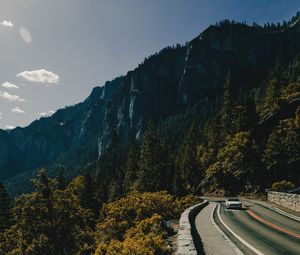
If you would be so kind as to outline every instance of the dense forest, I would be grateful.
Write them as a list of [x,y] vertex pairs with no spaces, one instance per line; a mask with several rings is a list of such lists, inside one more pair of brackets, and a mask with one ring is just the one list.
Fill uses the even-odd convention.
[[64,255],[69,254],[92,255],[108,254],[112,255],[123,254],[137,254],[141,255],[154,254],[171,254],[171,248],[166,239],[168,232],[173,231],[165,224],[168,219],[179,218],[183,209],[196,203],[200,200],[191,195],[181,198],[176,198],[165,191],[155,192],[139,192],[135,190],[130,191],[126,196],[113,202],[102,204],[99,198],[96,184],[88,174],[77,177],[67,185],[63,177],[52,179],[46,176],[45,170],[41,170],[36,179],[32,180],[35,192],[19,196],[14,202],[10,200],[2,184],[0,188],[0,254],[21,255]]
[[97,163],[86,169],[86,174],[77,177],[68,183],[62,174],[55,179],[47,178],[45,170],[41,170],[36,179],[32,180],[34,192],[23,195],[12,202],[2,184],[0,188],[0,254],[114,254],[170,254],[171,250],[166,240],[167,228],[164,222],[168,219],[177,218],[185,208],[198,202],[194,195],[206,193],[219,192],[227,194],[247,194],[263,193],[265,188],[288,189],[300,184],[300,141],[299,137],[300,117],[300,82],[298,74],[294,76],[298,63],[293,63],[285,69],[278,61],[271,70],[266,85],[265,95],[258,104],[251,96],[241,101],[231,85],[231,73],[229,72],[224,87],[223,105],[217,115],[200,128],[193,119],[179,145],[166,140],[162,135],[163,127],[150,122],[140,144],[133,138],[126,156],[119,146],[117,139]]
[[[81,170],[82,174],[71,180],[67,177],[63,167],[55,179],[47,177],[45,170],[40,170],[37,177],[32,180],[33,192],[22,195],[14,200],[10,198],[3,185],[0,185],[0,254],[20,255],[119,254],[170,254],[171,250],[166,240],[168,229],[165,220],[177,218],[186,207],[197,203],[196,196],[204,194],[236,195],[241,194],[263,194],[265,189],[286,190],[300,184],[300,56],[287,57],[278,54],[262,84],[256,86],[262,89],[241,90],[243,84],[237,84],[242,73],[237,73],[233,70],[226,70],[227,76],[223,84],[222,96],[220,106],[210,113],[204,123],[202,105],[195,104],[179,114],[162,119],[154,118],[148,122],[148,126],[139,139],[132,133],[129,145],[125,147],[116,132],[113,136],[110,144],[97,160],[92,161]],[[262,29],[275,31],[286,28],[286,22],[283,26],[256,27]],[[228,21],[217,25],[226,26]],[[150,63],[147,58],[143,64]]]
[[[265,83],[265,91],[263,96],[256,101],[252,93],[245,98],[240,98],[232,85],[232,75],[230,71],[224,84],[223,103],[216,115],[201,126],[197,120],[197,109],[182,117],[171,118],[157,125],[151,121],[140,143],[132,139],[128,152],[123,154],[116,138],[104,155],[86,170],[96,179],[103,201],[112,200],[128,192],[133,188],[143,191],[150,191],[167,190],[171,193],[178,195],[211,193],[218,192],[228,195],[244,193],[263,193],[266,188],[271,188],[274,183],[283,182],[290,188],[300,184],[300,139],[299,135],[300,105],[300,80],[298,74],[299,63],[297,59],[285,67],[278,59],[271,68]],[[181,126],[183,122],[190,123],[179,142],[177,128]]]

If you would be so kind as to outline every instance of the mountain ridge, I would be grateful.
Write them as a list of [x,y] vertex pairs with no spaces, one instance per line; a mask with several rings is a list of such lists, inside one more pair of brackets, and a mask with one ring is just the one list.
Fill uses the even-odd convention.
[[184,46],[168,47],[148,58],[136,68],[125,75],[106,82],[103,87],[95,87],[90,94],[83,102],[57,111],[52,116],[34,121],[29,126],[8,131],[0,130],[0,141],[2,145],[0,151],[0,180],[8,179],[20,173],[25,173],[41,167],[52,165],[56,162],[63,163],[65,158],[75,162],[71,165],[81,168],[93,160],[97,159],[110,145],[113,135],[117,134],[122,146],[127,147],[132,133],[139,140],[150,119],[159,122],[169,117],[183,113],[196,105],[200,109],[198,118],[203,123],[218,110],[221,104],[222,88],[229,70],[231,70],[233,84],[242,98],[246,93],[261,94],[263,89],[263,83],[267,76],[268,71],[275,61],[277,56],[281,56],[289,63],[300,51],[300,27],[298,18],[292,25],[282,29],[268,29],[227,21],[214,26],[210,26],[199,35]]

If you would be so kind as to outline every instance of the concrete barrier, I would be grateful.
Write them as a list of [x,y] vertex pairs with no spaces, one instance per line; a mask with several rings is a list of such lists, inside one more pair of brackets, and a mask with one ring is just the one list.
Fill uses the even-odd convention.
[[268,192],[267,200],[270,202],[271,202],[286,208],[297,212],[300,212],[300,195],[287,193],[270,191],[271,192]]
[[200,237],[196,229],[195,223],[195,219],[197,215],[208,203],[208,201],[203,201],[202,203],[198,204],[187,209],[181,214],[179,225],[178,238],[178,246],[177,255],[195,255],[204,254],[203,249],[203,248]]

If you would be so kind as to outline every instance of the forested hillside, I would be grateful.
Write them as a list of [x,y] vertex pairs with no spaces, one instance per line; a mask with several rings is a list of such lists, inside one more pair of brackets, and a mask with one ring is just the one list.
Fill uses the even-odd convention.
[[[95,163],[88,168],[95,178],[104,200],[114,199],[127,192],[133,187],[143,191],[167,190],[178,195],[191,194],[201,194],[209,192],[222,191],[229,195],[243,193],[261,193],[275,182],[288,181],[296,185],[300,185],[300,139],[299,135],[300,103],[300,84],[299,75],[292,78],[296,71],[297,63],[289,64],[286,68],[277,61],[269,72],[266,82],[266,93],[260,100],[256,101],[251,93],[245,98],[239,97],[231,82],[231,73],[229,72],[224,87],[222,105],[217,114],[202,125],[198,117],[197,110],[188,114],[161,123],[157,125],[150,121],[140,143],[133,138],[126,156],[122,151],[116,140],[112,147]],[[181,124],[191,123],[183,132],[183,137],[178,135],[177,125]]]
[[288,75],[288,79],[296,79],[298,70],[297,57],[300,50],[300,30],[299,15],[282,24],[268,24],[262,27],[255,24],[251,26],[246,24],[226,20],[215,25],[210,26],[197,37],[183,46],[168,47],[148,58],[135,69],[120,77],[108,82],[104,86],[94,88],[90,96],[82,103],[59,110],[50,117],[39,119],[27,127],[0,132],[1,147],[0,152],[0,178],[5,181],[10,192],[16,195],[31,189],[29,179],[34,177],[40,167],[46,167],[49,174],[54,177],[63,172],[70,179],[76,176],[92,163],[101,164],[98,157],[103,157],[118,142],[124,161],[130,141],[135,138],[139,144],[150,120],[152,121],[175,155],[184,133],[194,121],[198,128],[202,128],[213,119],[222,106],[224,87],[229,71],[231,85],[234,89],[235,97],[241,102],[252,96],[258,106],[262,100],[271,70],[278,62],[285,71],[294,67]]
[[[210,27],[199,36],[185,46],[170,47],[147,59],[137,69],[99,88],[95,88],[89,98],[82,103],[59,111],[49,118],[44,118],[23,129],[18,129],[0,134],[4,146],[0,148],[2,177],[18,171],[25,165],[24,173],[6,180],[10,191],[18,193],[24,190],[27,179],[35,175],[35,171],[29,171],[43,165],[49,165],[47,170],[53,178],[47,177],[45,170],[41,170],[32,182],[33,189],[14,200],[10,200],[4,186],[0,185],[0,254],[45,255],[98,254],[170,254],[170,248],[165,238],[169,229],[166,225],[166,220],[178,217],[185,208],[198,202],[194,195],[217,193],[228,195],[247,194],[263,194],[266,188],[288,189],[300,183],[300,24],[298,15],[290,21],[275,25],[251,26],[227,20]],[[36,145],[47,137],[48,141],[41,147],[46,150],[30,155],[29,159],[19,151],[25,162],[14,161],[15,165],[1,159],[11,149],[5,145],[8,140],[13,149],[28,133],[26,143],[19,148],[30,148],[32,154],[40,147]],[[52,151],[52,144],[59,141],[63,143],[55,146],[56,150]],[[2,169],[13,169],[8,173]],[[34,155],[39,159],[34,163]]]

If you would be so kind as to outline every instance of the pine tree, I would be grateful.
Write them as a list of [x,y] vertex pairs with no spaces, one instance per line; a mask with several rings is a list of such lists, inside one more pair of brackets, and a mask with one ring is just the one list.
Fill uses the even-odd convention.
[[83,196],[84,201],[83,202],[83,207],[89,209],[91,209],[97,219],[99,212],[99,200],[96,185],[95,181],[93,179],[89,173],[85,173],[83,177],[84,177],[84,182],[85,188]]
[[277,59],[277,60],[274,67],[270,70],[269,77],[266,89],[266,93],[264,99],[263,105],[262,112],[263,115],[277,111],[280,107],[281,105],[280,94],[281,96],[281,91],[283,87],[287,82],[287,75],[282,64],[281,64],[279,59]]
[[157,191],[163,188],[161,185],[162,180],[161,177],[164,170],[163,167],[163,163],[164,159],[162,158],[161,149],[161,144],[160,139],[158,136],[156,128],[151,120],[147,129],[144,134],[142,139],[142,143],[140,149],[140,155],[139,166],[138,179],[137,183],[138,187],[141,191]]
[[256,106],[255,102],[253,98],[250,97],[246,99],[245,103],[236,107],[235,108],[236,115],[235,124],[235,130],[238,132],[245,131],[249,130],[256,125],[259,119],[259,117],[256,110]]
[[0,233],[10,226],[11,222],[12,221],[10,212],[11,206],[11,201],[7,192],[2,182],[0,182]]
[[245,104],[246,114],[245,127],[249,128],[248,129],[256,125],[259,120],[259,116],[257,112],[256,102],[255,101],[253,97],[248,97],[246,100]]
[[300,166],[300,140],[299,135],[296,130],[294,122],[291,118],[287,120],[282,120],[273,130],[268,138],[262,158],[266,168],[267,174],[270,184],[277,181],[281,181],[285,179],[294,181],[300,179],[300,175],[298,171]]
[[163,190],[168,190],[168,191],[172,190],[173,186],[171,185],[173,185],[172,181],[174,180],[174,176],[175,172],[174,173],[175,163],[175,158],[174,154],[171,150],[171,148],[169,144],[164,140],[162,140],[160,144],[160,151],[161,171],[159,182],[160,189]]
[[240,132],[229,138],[228,139],[225,146],[220,150],[217,157],[217,161],[213,164],[209,166],[206,173],[206,177],[211,183],[214,189],[221,188],[225,190],[228,195],[238,193],[248,187],[254,184],[252,180],[257,178],[255,170],[256,170],[259,164],[257,157],[254,143],[251,137],[251,132]]
[[95,182],[89,173],[86,172],[85,174],[77,177],[72,180],[68,186],[67,190],[66,191],[71,194],[76,196],[79,200],[80,206],[86,209],[92,210],[93,214],[94,222],[95,222],[98,216],[99,212],[99,207],[100,203],[99,201],[98,194]]
[[123,178],[124,180],[122,165],[123,162],[121,146],[120,145],[120,141],[116,130],[114,130],[112,134],[112,137],[111,142],[108,149],[106,153],[106,158],[107,162],[106,164],[107,168],[105,169],[108,179],[108,189],[109,199],[112,200],[117,198],[121,196],[123,192]]
[[60,172],[57,178],[58,185],[58,189],[63,190],[65,189],[67,185],[65,176],[63,171],[60,171]]
[[140,151],[136,140],[133,136],[132,138],[129,147],[127,155],[127,157],[125,165],[125,169],[124,188],[126,192],[130,191],[133,187],[134,189],[134,185],[137,181],[138,176],[137,175],[139,171],[139,165]]
[[216,158],[218,150],[224,145],[224,136],[222,126],[222,122],[221,118],[217,117],[212,122],[208,123],[204,129],[203,137],[204,141],[204,143],[206,146],[212,159]]
[[200,181],[200,177],[202,173],[201,174],[198,167],[197,158],[197,143],[198,139],[197,128],[195,123],[193,123],[186,134],[180,147],[178,155],[176,159],[176,171],[177,173],[175,177],[180,178],[180,182],[183,186],[185,192],[190,192],[195,193],[197,188],[196,188]]
[[229,71],[224,86],[223,103],[222,114],[222,118],[224,130],[225,134],[232,134],[234,131],[233,126],[234,128],[234,112],[235,100],[234,91],[231,78],[231,71]]
[[93,238],[90,227],[92,220],[92,214],[90,210],[81,207],[79,198],[74,193],[70,192],[69,186],[64,190],[57,190],[57,180],[48,178],[44,169],[38,173],[38,178],[33,181],[35,192],[23,195],[16,200],[16,204],[13,210],[13,214],[15,221],[15,225],[6,233],[15,239],[13,243],[6,239],[8,243],[4,246],[6,250],[6,254],[21,254],[26,255],[37,254],[50,255],[91,254],[93,250],[92,246],[93,242]]
[[124,176],[123,167],[124,155],[117,132],[116,130],[112,130],[112,138],[108,147],[101,155],[101,157],[97,160],[96,165],[96,171],[95,177],[99,192],[99,198],[103,203],[109,200],[113,200],[119,197],[123,194],[123,182]]

